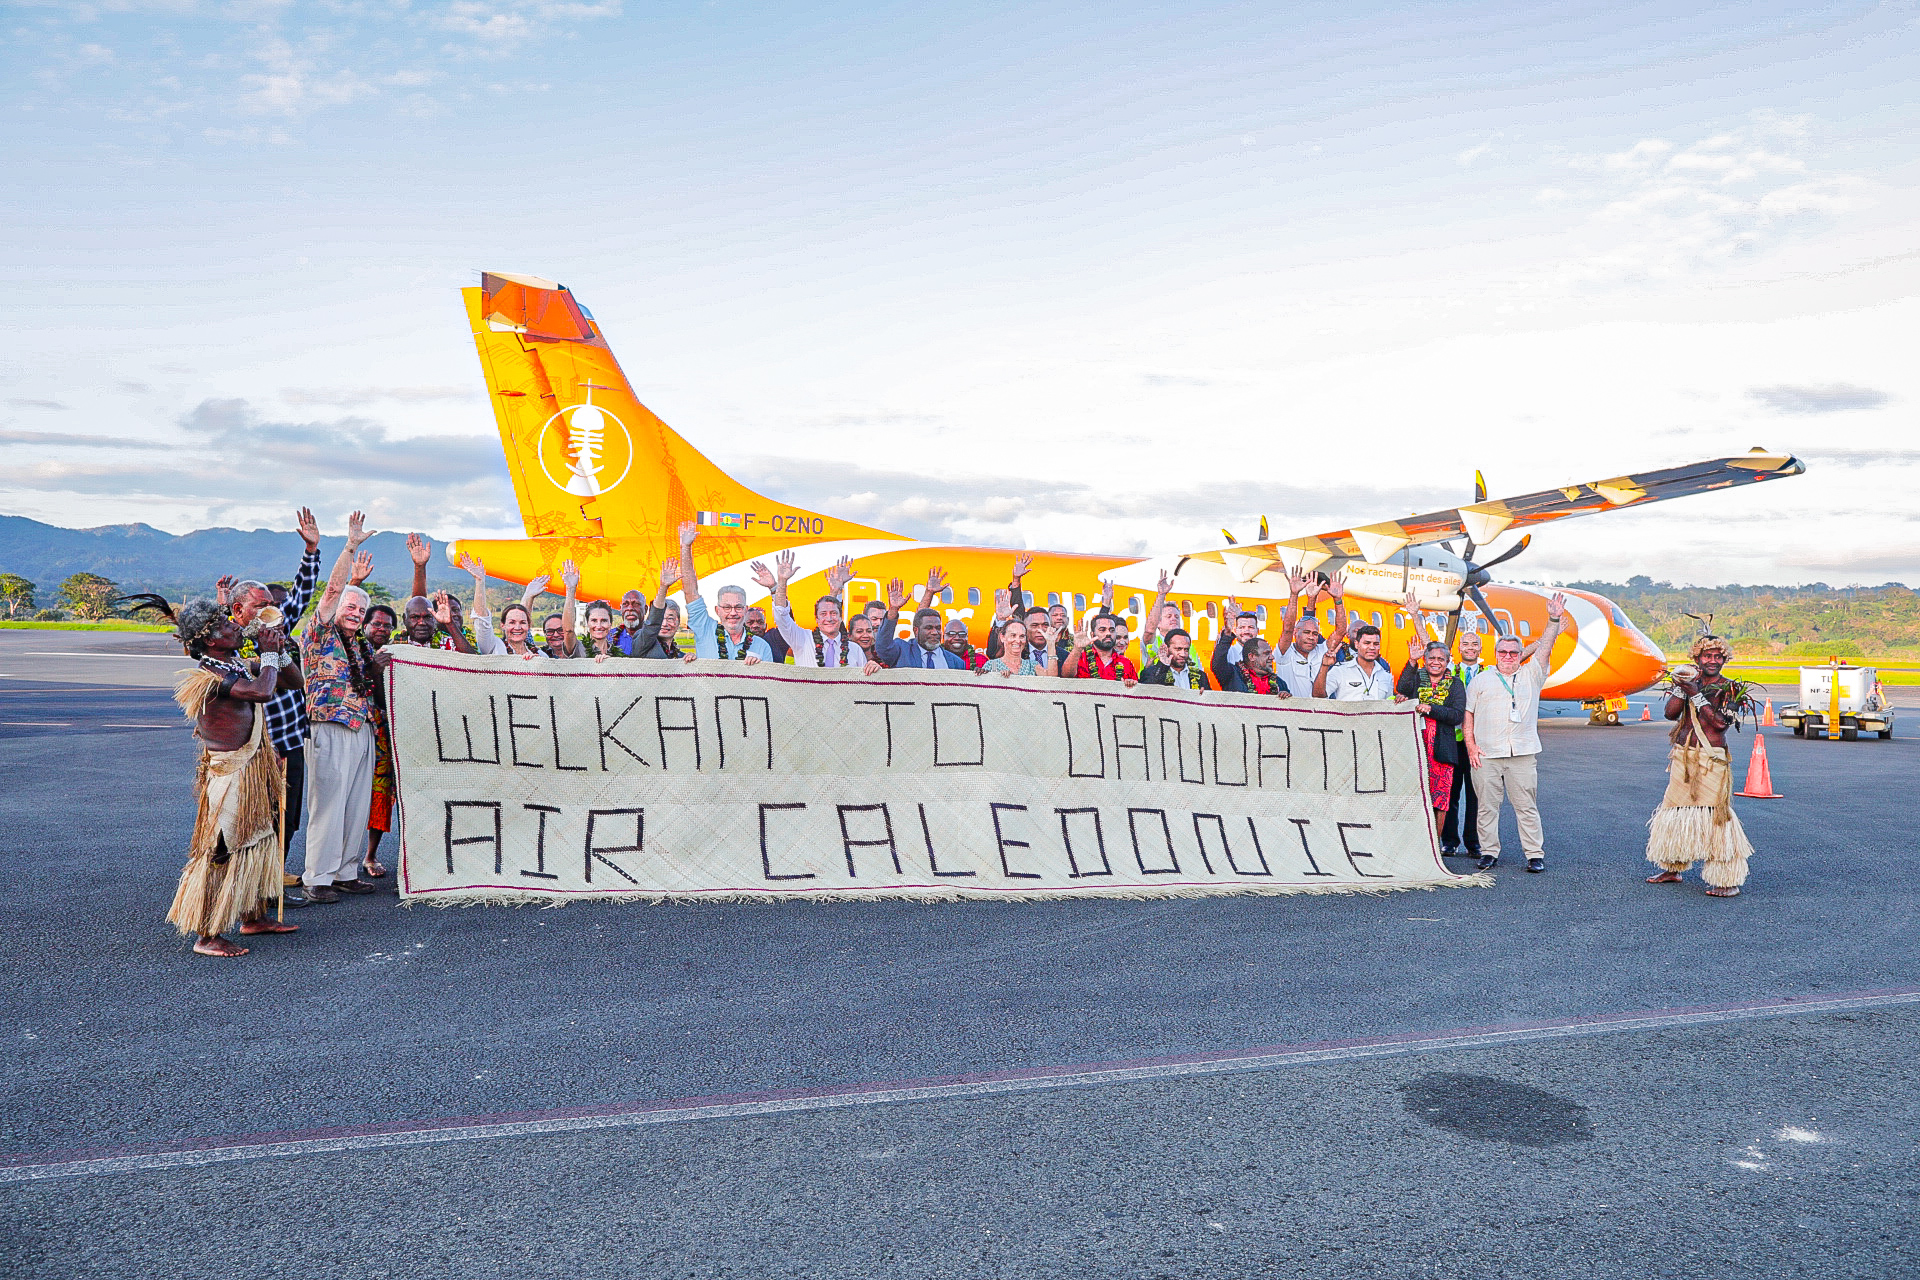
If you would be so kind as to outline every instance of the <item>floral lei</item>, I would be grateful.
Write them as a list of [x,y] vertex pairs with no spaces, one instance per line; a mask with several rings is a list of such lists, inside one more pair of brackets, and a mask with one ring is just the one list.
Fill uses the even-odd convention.
[[729,653],[729,641],[723,624],[715,623],[715,633],[719,659],[723,661],[744,659],[750,652],[754,637],[751,632],[744,633],[744,638],[738,653]]
[[1171,687],[1178,687],[1182,677],[1190,689],[1203,690],[1209,688],[1198,664],[1190,660],[1184,668],[1175,668],[1169,663],[1162,662],[1162,667],[1166,675],[1166,684]]
[[1278,695],[1285,687],[1284,682],[1277,672],[1260,673],[1253,670],[1250,662],[1244,661],[1238,666],[1243,678],[1251,691],[1257,694]]
[[[811,632],[814,645],[814,654],[817,666],[822,667],[828,666],[824,659],[825,638],[817,627]],[[843,631],[839,636],[840,641],[837,665],[843,667],[848,665],[850,642]]]
[[1079,660],[1079,674],[1081,678],[1098,678],[1110,680],[1120,680],[1126,675],[1125,667],[1128,660],[1124,654],[1115,653],[1113,666],[1111,672],[1101,669],[1092,648],[1081,649]]

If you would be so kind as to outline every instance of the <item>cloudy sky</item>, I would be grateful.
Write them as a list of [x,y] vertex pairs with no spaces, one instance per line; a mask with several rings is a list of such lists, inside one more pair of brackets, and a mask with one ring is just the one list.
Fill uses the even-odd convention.
[[1920,582],[1920,437],[1920,243],[1920,23],[1911,4],[1295,5],[642,4],[627,0],[336,0],[332,3],[22,0],[4,11],[7,342],[0,354],[0,511],[68,525],[291,527],[290,507],[310,502],[331,531],[359,503],[382,525],[447,535],[520,532],[456,291],[490,268],[563,280],[600,319],[643,399],[726,467],[775,496],[933,539],[1140,553],[1196,549],[1267,514],[1280,537],[1455,503],[1479,467],[1500,495],[1768,446],[1806,459],[1805,478],[1552,529],[1511,570],[1517,578],[1652,575],[1690,582]]

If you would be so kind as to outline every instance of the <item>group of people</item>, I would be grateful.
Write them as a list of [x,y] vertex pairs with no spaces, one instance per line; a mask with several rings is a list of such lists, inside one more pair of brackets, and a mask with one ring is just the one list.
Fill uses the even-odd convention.
[[[401,606],[373,600],[363,585],[373,571],[363,515],[350,515],[347,540],[296,643],[293,635],[319,581],[319,532],[311,511],[297,515],[306,551],[290,584],[220,579],[214,598],[189,601],[174,615],[177,637],[197,664],[175,693],[202,743],[196,830],[169,919],[207,956],[240,956],[247,949],[224,936],[296,932],[283,911],[378,891],[380,842],[393,823],[394,778],[381,675],[395,646],[412,645],[538,661],[635,659],[736,661],[876,671],[905,668],[1100,680],[1288,698],[1413,702],[1419,716],[1430,800],[1443,854],[1476,857],[1481,871],[1499,864],[1501,807],[1514,809],[1528,871],[1544,870],[1544,840],[1537,801],[1538,705],[1554,641],[1565,627],[1564,596],[1551,597],[1548,627],[1529,643],[1501,634],[1485,667],[1478,633],[1462,631],[1457,654],[1435,639],[1395,674],[1383,658],[1380,627],[1351,624],[1339,579],[1292,573],[1277,645],[1262,636],[1259,617],[1228,598],[1208,663],[1201,665],[1166,574],[1144,619],[1137,664],[1126,619],[1112,611],[1113,584],[1076,625],[1064,604],[1030,605],[1021,585],[1032,558],[1017,557],[1008,587],[998,590],[985,648],[973,646],[966,623],[933,607],[947,587],[945,571],[933,568],[904,629],[908,591],[899,579],[849,620],[840,595],[855,572],[845,557],[827,571],[828,593],[813,601],[810,625],[797,619],[788,588],[797,570],[792,551],[751,567],[754,580],[771,595],[771,621],[737,584],[720,587],[709,609],[695,567],[696,524],[685,523],[651,600],[638,591],[578,608],[579,571],[571,560],[563,565],[564,604],[535,625],[534,604],[551,583],[544,575],[494,615],[483,562],[459,558],[475,582],[471,622],[458,596],[426,587],[431,544],[412,533],[413,591]],[[1716,661],[1719,643],[1696,657],[1703,672],[1668,707],[1700,752],[1717,746],[1732,714]],[[1710,893],[1737,894],[1746,858],[1725,854]],[[1678,844],[1670,837],[1647,854],[1662,866],[1655,883],[1679,878]],[[307,831],[301,873],[287,873],[291,838]],[[1332,599],[1331,626],[1324,635],[1315,610],[1322,596]],[[1713,835],[1725,836],[1725,801],[1714,812]]]

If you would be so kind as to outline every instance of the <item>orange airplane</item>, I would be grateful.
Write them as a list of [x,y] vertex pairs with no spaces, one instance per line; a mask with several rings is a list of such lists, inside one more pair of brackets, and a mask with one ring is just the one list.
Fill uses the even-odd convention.
[[[630,588],[652,596],[663,559],[678,553],[678,525],[695,520],[702,531],[693,551],[703,593],[738,585],[752,603],[767,599],[747,566],[790,549],[799,561],[790,591],[804,622],[805,602],[827,592],[825,573],[841,556],[853,557],[856,575],[846,588],[848,617],[877,597],[891,577],[918,584],[939,563],[953,583],[937,605],[982,643],[1018,550],[923,542],[770,499],[734,480],[647,409],[634,394],[597,323],[565,287],[536,277],[488,273],[463,294],[528,538],[508,541],[460,540],[446,547],[450,561],[466,552],[483,561],[490,576],[523,583],[574,560],[581,574],[579,600],[617,600]],[[1258,543],[1227,545],[1142,560],[1100,555],[1036,552],[1023,583],[1024,604],[1062,604],[1075,624],[1098,607],[1104,582],[1115,584],[1114,608],[1137,638],[1163,571],[1175,579],[1171,595],[1203,661],[1219,631],[1221,603],[1231,596],[1257,615],[1262,633],[1277,643],[1289,572],[1340,576],[1352,619],[1383,628],[1383,654],[1395,670],[1436,632],[1431,617],[1410,615],[1402,603],[1411,591],[1421,615],[1448,614],[1444,638],[1451,644],[1462,625],[1481,633],[1537,635],[1545,625],[1548,590],[1491,583],[1488,570],[1524,549],[1530,534],[1500,557],[1476,564],[1475,551],[1505,534],[1554,521],[1803,473],[1800,460],[1758,449],[1745,455],[1489,501],[1482,482],[1471,505],[1283,540],[1269,540],[1264,518]],[[1593,592],[1567,591],[1570,626],[1555,644],[1544,695],[1595,707],[1654,684],[1665,666],[1664,656],[1616,604]],[[1330,628],[1333,601],[1322,592],[1315,609]]]

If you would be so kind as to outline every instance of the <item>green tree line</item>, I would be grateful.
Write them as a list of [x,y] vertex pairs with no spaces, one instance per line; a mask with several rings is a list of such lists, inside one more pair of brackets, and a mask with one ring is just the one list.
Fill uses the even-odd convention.
[[1687,614],[1712,615],[1712,630],[1733,640],[1743,659],[1768,656],[1818,657],[1920,657],[1920,594],[1900,583],[1836,588],[1822,582],[1792,587],[1732,584],[1716,587],[1678,587],[1637,575],[1623,584],[1598,581],[1569,582],[1564,586],[1599,593],[1619,604],[1645,633],[1670,653],[1682,652],[1699,632],[1700,623]]

